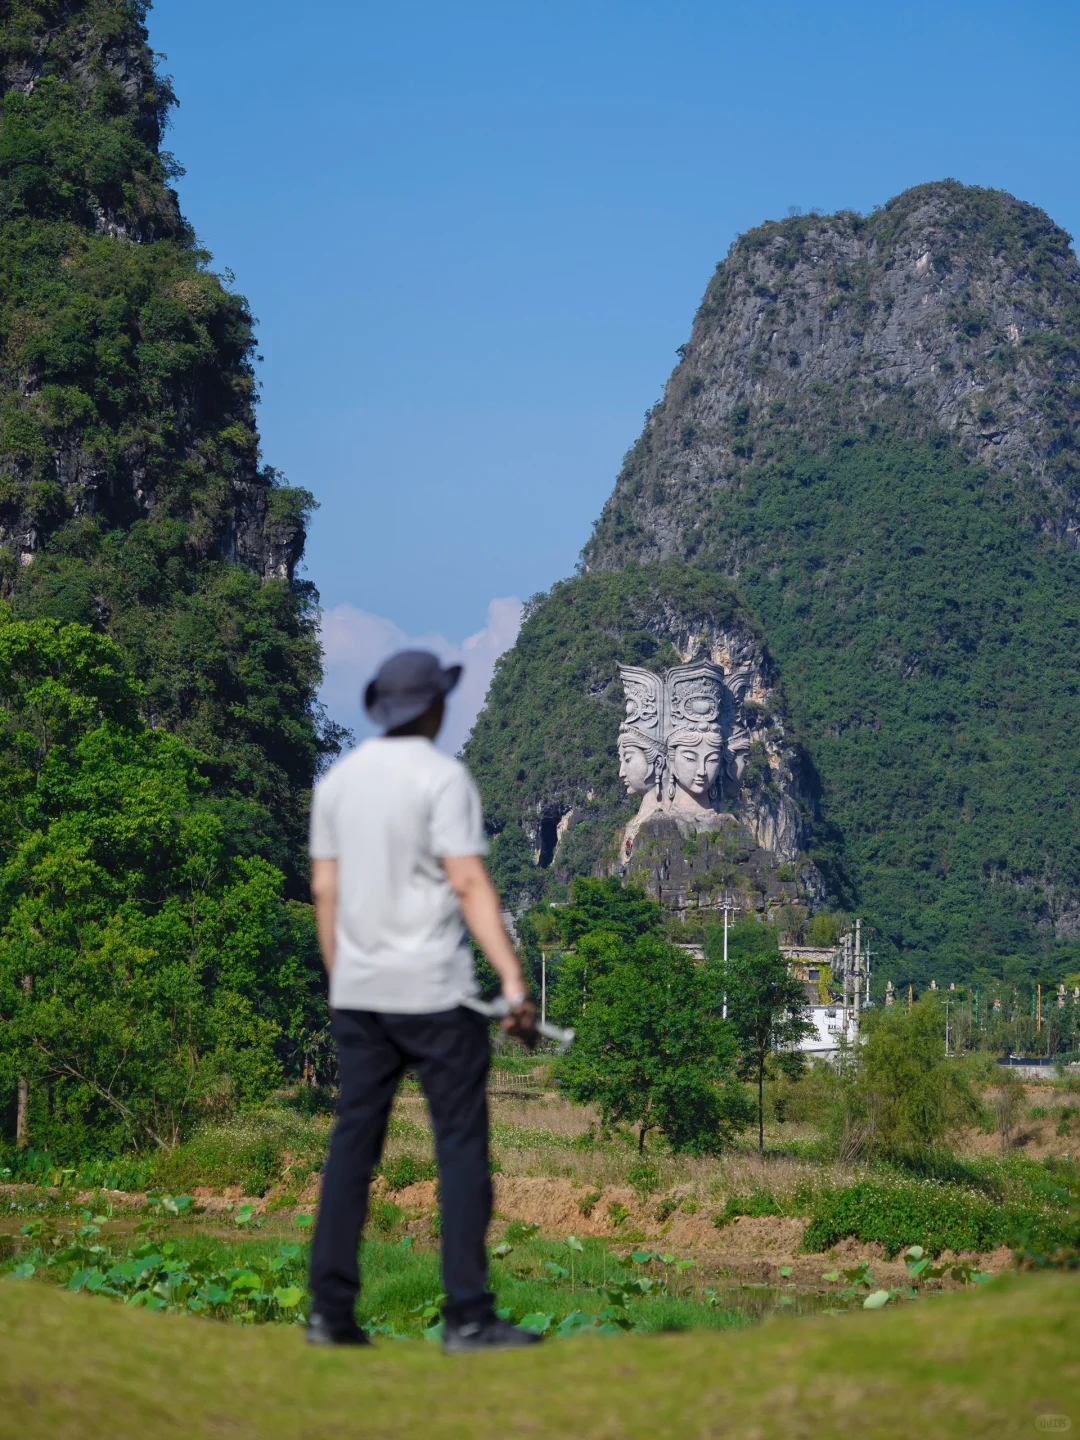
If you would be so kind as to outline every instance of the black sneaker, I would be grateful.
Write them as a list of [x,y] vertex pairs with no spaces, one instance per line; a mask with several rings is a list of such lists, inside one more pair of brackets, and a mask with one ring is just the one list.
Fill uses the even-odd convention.
[[306,1341],[310,1344],[322,1346],[371,1346],[372,1342],[363,1329],[354,1323],[336,1326],[317,1313],[313,1313],[309,1318],[306,1329]]
[[485,1320],[446,1325],[442,1345],[444,1353],[453,1354],[474,1351],[506,1350],[528,1346],[540,1342],[542,1337],[534,1332],[521,1329],[502,1319],[492,1317]]

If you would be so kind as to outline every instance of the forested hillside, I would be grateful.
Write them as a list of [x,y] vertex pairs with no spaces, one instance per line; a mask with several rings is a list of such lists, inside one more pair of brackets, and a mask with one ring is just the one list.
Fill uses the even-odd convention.
[[312,496],[288,486],[262,461],[255,421],[254,335],[248,305],[215,271],[180,211],[171,182],[181,171],[160,145],[173,96],[149,49],[143,0],[13,0],[0,11],[0,768],[0,1140],[70,1152],[94,1143],[171,1145],[196,1119],[258,1098],[311,1058],[326,1018],[301,858],[308,797],[318,763],[336,744],[315,703],[320,667],[314,589],[294,579]]
[[[583,558],[589,577],[668,557],[730,582],[775,663],[793,729],[820,784],[810,850],[834,882],[834,899],[859,908],[876,929],[879,983],[960,980],[980,972],[1051,979],[1075,969],[1080,918],[1080,850],[1076,844],[1080,691],[1077,422],[1080,418],[1080,274],[1067,237],[1043,213],[1002,193],[945,182],[910,191],[871,215],[799,216],[741,236],[711,282],[676,370],[626,463]],[[506,702],[497,683],[485,726],[501,724]],[[524,766],[521,796],[541,798],[543,787]],[[532,624],[540,627],[559,590],[535,608]],[[617,765],[612,728],[604,763],[612,775]]]
[[620,662],[660,671],[703,647],[721,650],[730,663],[751,677],[755,696],[743,709],[751,740],[741,816],[751,830],[782,828],[798,848],[815,803],[816,781],[789,725],[783,697],[760,632],[728,579],[698,567],[672,561],[580,576],[562,583],[528,611],[517,645],[499,662],[488,700],[465,748],[465,759],[482,779],[488,822],[498,831],[491,851],[495,877],[509,900],[540,893],[553,861],[557,881],[588,871],[600,859],[614,859],[617,829],[638,809],[639,799],[626,795],[614,753],[614,738],[626,710],[617,668]]
[[261,460],[254,415],[253,331],[247,304],[211,268],[169,185],[179,167],[160,146],[173,96],[168,82],[155,72],[140,0],[14,0],[0,25],[0,83],[4,92],[0,142],[0,588],[14,615],[83,623],[116,639],[143,687],[140,709],[147,723],[172,728],[212,759],[213,791],[231,801],[233,821],[288,871],[304,828],[304,801],[324,741],[312,701],[320,670],[311,590],[293,579],[312,496],[286,486]]

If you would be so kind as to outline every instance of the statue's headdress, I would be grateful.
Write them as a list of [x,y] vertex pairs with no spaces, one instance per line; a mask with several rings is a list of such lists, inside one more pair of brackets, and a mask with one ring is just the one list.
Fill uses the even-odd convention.
[[656,772],[657,799],[661,797],[666,757],[664,701],[665,697],[663,678],[641,667],[620,665],[619,669],[626,699],[626,719],[620,727],[620,738],[643,749],[655,763]]
[[[725,705],[729,704],[722,668],[703,655],[687,663],[673,667],[662,676],[638,666],[619,666],[620,676],[626,697],[626,719],[620,728],[620,740],[642,747],[656,765],[657,799],[663,795],[664,770],[670,771],[670,746],[712,743],[724,749]],[[669,799],[674,797],[674,777],[669,782]]]

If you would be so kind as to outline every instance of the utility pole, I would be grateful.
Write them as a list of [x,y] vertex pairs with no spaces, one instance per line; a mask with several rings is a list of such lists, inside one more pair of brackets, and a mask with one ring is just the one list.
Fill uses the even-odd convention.
[[1041,1033],[1042,1020],[1041,1009],[1041,983],[1037,983],[1037,1033]]
[[913,1001],[913,986],[909,983],[908,992],[908,1014],[910,1015],[912,1011]]
[[863,1008],[862,985],[862,923],[861,918],[857,918],[855,924],[854,958],[853,971],[855,1024],[857,1028],[861,1023],[861,1012]]
[[541,1024],[546,1023],[546,950],[541,946],[542,974],[541,1017]]
[[[725,899],[722,909],[723,913],[723,965],[726,978],[728,960],[728,935],[729,913],[735,913],[735,908]],[[728,1017],[728,998],[725,990],[723,997],[722,1017],[725,1021]]]
[[860,1017],[861,1002],[861,992],[863,977],[863,921],[856,919],[855,924],[855,1025]]
[[947,1058],[950,1053],[950,1033],[949,1010],[949,998],[947,992],[945,1003],[945,1016],[946,1020],[945,1035],[945,1054]]

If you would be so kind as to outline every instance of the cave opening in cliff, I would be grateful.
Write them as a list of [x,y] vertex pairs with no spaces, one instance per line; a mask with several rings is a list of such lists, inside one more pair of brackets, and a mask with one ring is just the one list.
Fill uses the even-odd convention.
[[550,867],[559,840],[558,819],[553,816],[546,816],[540,821],[539,834],[539,850],[538,865],[541,869]]

